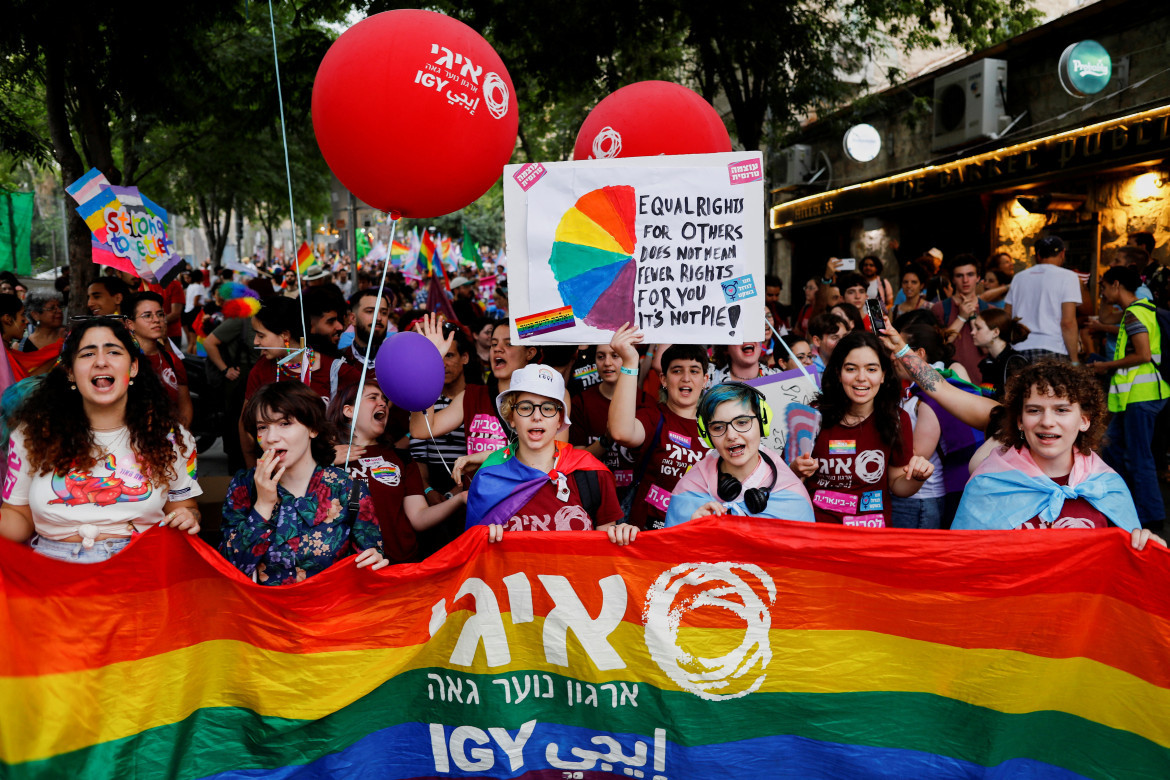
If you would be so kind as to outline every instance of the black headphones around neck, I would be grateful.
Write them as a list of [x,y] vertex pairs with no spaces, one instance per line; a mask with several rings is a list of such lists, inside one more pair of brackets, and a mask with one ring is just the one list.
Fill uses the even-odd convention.
[[[768,465],[771,471],[771,480],[768,488],[752,488],[744,492],[743,501],[750,515],[755,515],[761,513],[766,509],[771,493],[775,486],[778,479],[778,473],[775,462],[761,449],[759,455]],[[732,475],[722,472],[723,459],[719,458],[717,466],[718,475],[717,495],[720,500],[726,502],[734,501],[739,495],[742,488],[742,482]]]

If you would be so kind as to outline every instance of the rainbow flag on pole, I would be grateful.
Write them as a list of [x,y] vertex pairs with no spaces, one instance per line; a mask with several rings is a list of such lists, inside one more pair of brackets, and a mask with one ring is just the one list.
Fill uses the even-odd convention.
[[314,261],[314,256],[307,242],[303,242],[300,246],[297,251],[296,259],[298,272],[301,274],[305,274]]
[[88,566],[60,562],[0,539],[0,775],[9,778],[313,778],[367,776],[399,780],[445,777],[720,780],[727,778],[1170,778],[1170,590],[1170,552],[1159,546],[1136,553],[1121,530],[1036,532],[875,530],[723,516],[641,535],[631,547],[616,547],[599,532],[506,533],[502,543],[488,545],[486,530],[472,529],[427,562],[358,571],[351,558],[306,581],[281,588],[256,585],[198,539],[167,529],[151,529],[107,563]]

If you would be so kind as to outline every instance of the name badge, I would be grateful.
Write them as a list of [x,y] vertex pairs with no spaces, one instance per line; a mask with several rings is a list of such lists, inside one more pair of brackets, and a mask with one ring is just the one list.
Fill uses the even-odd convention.
[[857,512],[858,496],[827,490],[817,490],[813,498],[813,504],[820,509],[837,514],[851,515]]

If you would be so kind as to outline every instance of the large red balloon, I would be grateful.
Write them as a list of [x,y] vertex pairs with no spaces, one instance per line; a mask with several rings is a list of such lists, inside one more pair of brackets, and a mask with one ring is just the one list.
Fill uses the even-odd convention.
[[519,125],[514,86],[499,56],[476,31],[455,19],[425,10],[395,10],[368,17],[342,34],[329,49],[317,72],[312,95],[312,119],[318,143],[330,168],[354,195],[377,209],[407,217],[428,218],[456,211],[482,196],[500,176],[513,151]]
[[730,152],[732,148],[727,130],[715,109],[697,93],[679,84],[661,81],[646,81],[628,85],[607,96],[590,112],[577,136],[573,156],[575,160],[724,152]]

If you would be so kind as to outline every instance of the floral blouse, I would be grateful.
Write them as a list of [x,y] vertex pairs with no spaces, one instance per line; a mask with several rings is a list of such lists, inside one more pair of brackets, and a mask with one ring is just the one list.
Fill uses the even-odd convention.
[[372,547],[382,550],[382,538],[368,489],[364,482],[359,483],[360,507],[356,520],[347,509],[352,482],[341,468],[319,467],[313,472],[304,497],[295,497],[282,486],[277,486],[277,502],[269,520],[265,520],[253,509],[256,494],[254,469],[237,474],[228,489],[223,509],[221,554],[235,566],[264,585],[279,585],[298,582],[321,572],[340,559]]

